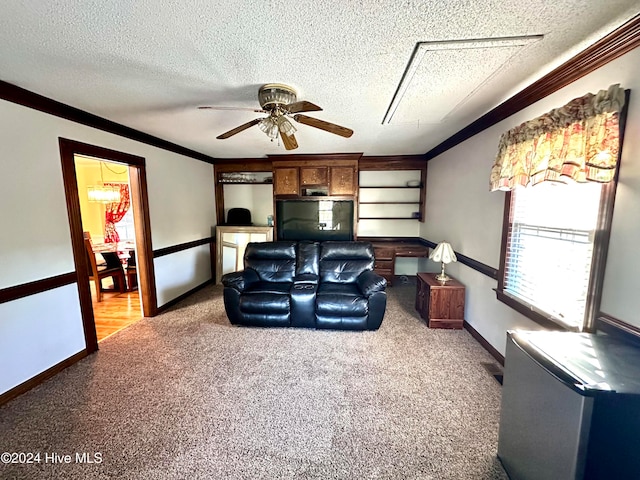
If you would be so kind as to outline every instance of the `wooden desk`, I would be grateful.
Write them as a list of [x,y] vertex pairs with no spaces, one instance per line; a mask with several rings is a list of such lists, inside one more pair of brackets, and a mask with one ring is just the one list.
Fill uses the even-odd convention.
[[429,248],[418,240],[410,240],[378,241],[374,240],[370,238],[358,238],[366,241],[370,241],[374,246],[375,262],[374,271],[385,278],[391,286],[395,275],[395,258],[402,257],[427,258],[429,254]]

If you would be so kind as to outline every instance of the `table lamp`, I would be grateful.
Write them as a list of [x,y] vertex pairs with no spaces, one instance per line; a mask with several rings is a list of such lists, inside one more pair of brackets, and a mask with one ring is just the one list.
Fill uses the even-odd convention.
[[441,262],[442,266],[442,270],[440,274],[436,275],[436,279],[444,283],[451,278],[445,274],[445,264],[458,261],[453,249],[449,243],[445,242],[440,242],[428,257],[435,262]]

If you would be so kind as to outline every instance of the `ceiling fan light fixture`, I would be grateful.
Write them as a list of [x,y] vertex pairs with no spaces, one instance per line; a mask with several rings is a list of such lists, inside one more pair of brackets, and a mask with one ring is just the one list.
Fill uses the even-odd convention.
[[293,125],[287,118],[283,116],[279,116],[277,120],[278,130],[283,134],[290,136],[294,134],[297,130]]
[[286,85],[280,84],[267,84],[260,87],[258,94],[259,103],[263,109],[268,110],[272,109],[277,106],[290,104],[296,102],[297,98],[296,90]]
[[269,138],[273,139],[277,138],[278,134],[278,126],[275,119],[270,116],[261,120],[258,124],[260,130],[264,132]]

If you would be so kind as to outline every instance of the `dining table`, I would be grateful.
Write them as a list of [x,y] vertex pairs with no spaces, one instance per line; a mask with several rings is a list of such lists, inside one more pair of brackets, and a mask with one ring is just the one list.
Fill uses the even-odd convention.
[[135,251],[135,243],[131,241],[125,241],[121,242],[97,243],[92,244],[93,253],[100,253],[108,264],[112,263],[114,258],[117,258],[121,264],[126,265],[132,251]]
[[103,257],[105,264],[107,268],[120,267],[125,269],[127,276],[127,290],[131,291],[135,286],[135,261],[129,266],[129,260],[135,256],[135,243],[131,241],[124,241],[122,242],[96,243],[92,245],[93,254],[98,254]]

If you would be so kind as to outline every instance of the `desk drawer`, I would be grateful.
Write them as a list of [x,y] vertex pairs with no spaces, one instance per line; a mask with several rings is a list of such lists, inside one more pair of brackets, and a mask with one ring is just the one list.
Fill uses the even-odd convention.
[[387,281],[388,285],[392,284],[394,273],[394,263],[395,263],[393,250],[383,251],[382,255],[378,255],[378,249],[376,248],[375,253],[374,272],[384,277]]
[[374,254],[376,261],[381,260],[393,260],[395,256],[395,249],[391,248],[374,248]]
[[401,257],[428,257],[429,252],[429,248],[425,246],[415,246],[398,246],[395,250],[395,255]]
[[379,270],[387,270],[392,271],[394,266],[394,261],[392,260],[380,260],[376,259],[374,263],[374,270],[378,271]]

